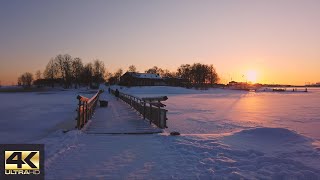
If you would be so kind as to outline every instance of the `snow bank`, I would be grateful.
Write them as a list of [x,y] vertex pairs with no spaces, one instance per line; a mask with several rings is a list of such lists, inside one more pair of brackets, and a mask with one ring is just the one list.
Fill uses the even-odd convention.
[[[197,136],[191,135],[167,139],[168,140],[167,144],[174,144],[171,148],[181,153],[185,160],[197,167],[200,179],[212,178],[213,179],[285,179],[316,179],[320,178],[320,168],[319,164],[320,160],[320,154],[314,149],[306,144],[301,144],[290,151],[282,151],[286,148],[286,144],[279,144],[275,147],[269,147],[268,149],[272,148],[276,149],[280,147],[279,153],[268,153],[262,148],[250,148],[250,145],[255,145],[261,137],[266,138],[263,132],[259,132],[259,129],[255,129],[250,132],[247,131],[234,134],[230,136],[226,136],[222,138],[209,135],[201,135]],[[288,143],[295,143],[295,138],[300,136],[285,130],[275,130],[277,133],[286,134],[286,140],[293,141]],[[240,138],[244,134],[257,135],[257,139],[253,141]],[[273,132],[273,128],[265,131]],[[231,146],[230,139],[234,140]],[[313,160],[313,163],[308,162],[308,160]],[[235,144],[240,146],[232,146]]]
[[302,147],[306,147],[310,149],[314,149],[312,146],[313,139],[309,138],[290,130],[282,128],[269,128],[263,127],[265,128],[255,128],[243,130],[239,132],[234,133],[233,135],[224,137],[222,140],[226,143],[233,147],[240,149],[254,149],[268,153],[287,152],[285,151],[301,149]]

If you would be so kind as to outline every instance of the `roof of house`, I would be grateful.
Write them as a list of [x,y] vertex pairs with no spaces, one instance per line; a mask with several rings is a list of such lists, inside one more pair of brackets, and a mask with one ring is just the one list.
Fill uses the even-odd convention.
[[153,79],[163,79],[159,76],[161,75],[156,74],[146,73],[141,73],[131,72],[127,72],[128,74],[134,77],[138,78]]

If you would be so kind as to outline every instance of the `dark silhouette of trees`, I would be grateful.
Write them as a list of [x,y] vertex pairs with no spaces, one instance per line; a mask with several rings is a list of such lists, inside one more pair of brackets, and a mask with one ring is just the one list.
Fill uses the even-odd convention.
[[88,86],[93,87],[94,82],[96,87],[97,86],[105,81],[104,79],[105,73],[105,67],[103,62],[99,60],[95,60],[92,64],[91,62],[85,65],[83,63],[81,58],[77,57],[73,58],[68,54],[63,55],[59,54],[54,58],[49,61],[44,72],[44,76],[45,80],[41,82],[47,82],[45,83],[52,82],[51,86],[54,87],[54,83],[58,82],[63,84],[64,88],[71,88],[73,84],[75,89],[76,88],[80,87],[82,84]]
[[97,84],[99,84],[103,82],[104,82],[105,68],[104,64],[103,62],[99,60],[95,60],[93,64],[93,82]]
[[112,76],[108,78],[108,83],[111,85],[113,85],[118,83],[118,79],[114,76]]
[[186,79],[192,84],[196,86],[203,86],[208,84],[212,85],[218,82],[219,78],[218,79],[218,75],[213,65],[208,65],[199,63],[195,63],[192,65],[188,64],[184,64],[180,66],[177,70],[177,74],[176,75],[181,78]]
[[54,86],[54,81],[57,77],[58,79],[58,67],[56,61],[55,63],[55,59],[51,59],[48,63],[44,72],[44,78],[50,80],[52,89]]
[[105,79],[109,81],[110,78],[114,76],[113,75],[112,73],[107,71],[105,74]]
[[155,66],[145,71],[145,73],[156,74],[160,75],[163,74],[163,70],[162,69],[157,67],[158,66]]
[[41,79],[41,71],[39,69],[37,72],[36,70],[35,76],[36,80],[37,80]]
[[81,79],[81,75],[83,71],[84,67],[83,66],[82,60],[79,58],[74,58],[74,60],[72,62],[72,74],[74,82],[74,87],[76,88],[80,87]]
[[99,60],[95,60],[92,64],[91,62],[85,65],[83,63],[81,58],[77,57],[73,58],[68,54],[63,55],[59,54],[54,58],[49,61],[44,72],[44,78],[47,86],[47,82],[51,82],[51,86],[54,87],[54,83],[58,82],[63,84],[64,88],[70,88],[73,84],[75,89],[83,85],[92,87],[94,82],[96,86],[99,84],[104,82],[105,68],[104,63]]
[[81,74],[81,79],[83,83],[87,86],[92,87],[93,79],[93,68],[92,63],[89,63],[85,65],[83,70]]
[[72,57],[68,54],[62,55],[60,54],[56,56],[55,60],[58,67],[59,73],[60,74],[62,79],[63,79],[65,89],[66,88],[70,88],[72,84],[72,61],[73,61]]
[[191,66],[191,73],[192,79],[194,84],[199,85],[203,85],[205,82],[207,78],[208,73],[207,70],[208,70],[206,65],[200,64],[201,63],[196,63]]
[[110,72],[108,79],[107,79],[109,84],[114,85],[112,84],[116,84],[120,82],[120,78],[123,74],[123,70],[120,68],[112,75]]
[[[74,84],[74,88],[78,88],[82,85],[89,86],[92,88],[97,86],[102,83],[107,79],[109,84],[116,84],[120,82],[120,78],[123,74],[123,70],[120,68],[114,73],[106,72],[104,62],[97,59],[84,65],[80,57],[73,58],[68,54],[60,54],[49,61],[43,73],[43,79],[41,79],[41,70],[37,71],[35,75],[36,79],[35,83],[39,86],[45,86],[50,85],[54,88],[55,83],[58,83],[66,88],[71,88]],[[216,70],[212,64],[209,65],[198,63],[191,64],[183,64],[179,67],[178,67],[176,72],[172,72],[167,69],[163,69],[156,66],[146,70],[145,73],[157,74],[166,79],[164,81],[173,82],[170,84],[181,84],[184,86],[207,86],[216,84],[219,80]],[[25,86],[30,86],[33,79],[32,73],[25,73],[18,78],[18,84]],[[130,65],[127,72],[137,72],[136,65]]]
[[171,72],[167,69],[163,70],[163,71],[161,75],[160,73],[161,77],[170,78],[175,78],[176,77],[176,73],[175,72]]
[[177,77],[184,78],[182,79],[186,79],[190,82],[192,81],[191,74],[191,65],[189,64],[182,64],[177,70]]
[[217,73],[215,68],[214,68],[212,64],[210,66],[209,64],[208,71],[208,80],[211,85],[215,84],[216,83],[220,80]]
[[27,72],[18,77],[18,85],[25,87],[30,87],[32,84],[33,79],[33,75],[31,73]]
[[133,65],[130,65],[128,69],[128,72],[137,72],[137,68]]
[[122,77],[123,71],[121,68],[119,69],[114,73],[114,76],[117,84],[118,82],[119,84],[120,80],[121,75]]

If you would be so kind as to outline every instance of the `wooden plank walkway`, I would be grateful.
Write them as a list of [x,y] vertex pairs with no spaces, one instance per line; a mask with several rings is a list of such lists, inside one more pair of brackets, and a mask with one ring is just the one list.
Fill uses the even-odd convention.
[[160,133],[164,131],[152,124],[150,125],[148,120],[144,120],[136,111],[119,99],[118,100],[113,96],[105,92],[100,95],[100,99],[106,100],[109,102],[108,107],[97,107],[96,111],[90,123],[85,127],[84,132],[88,134],[147,134]]

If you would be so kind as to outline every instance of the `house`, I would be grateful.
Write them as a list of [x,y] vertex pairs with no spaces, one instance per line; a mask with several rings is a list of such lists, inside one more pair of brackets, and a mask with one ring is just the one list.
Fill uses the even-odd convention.
[[165,85],[164,79],[158,74],[145,73],[127,72],[121,76],[120,79],[120,83],[118,84],[125,86],[156,86]]

